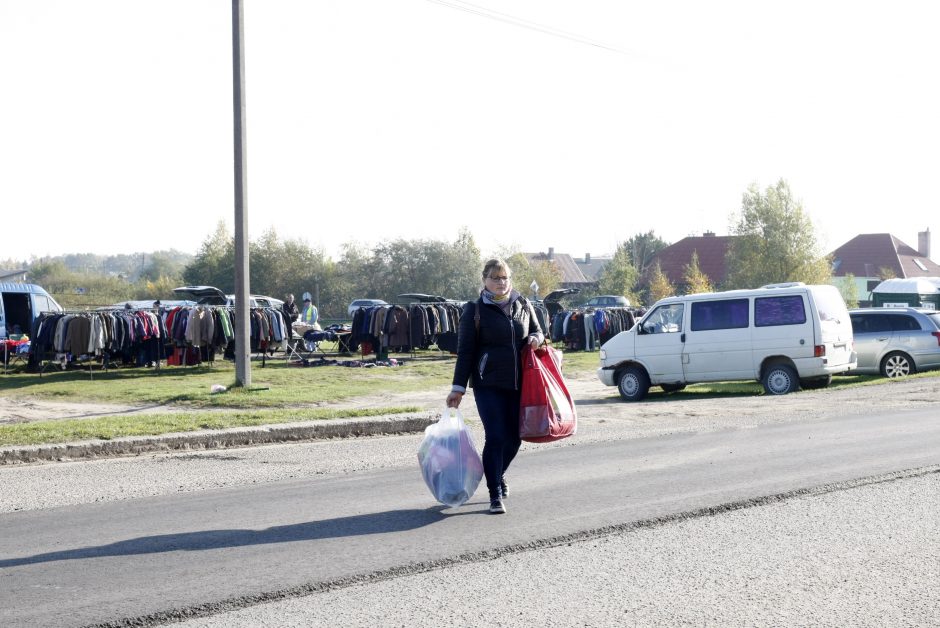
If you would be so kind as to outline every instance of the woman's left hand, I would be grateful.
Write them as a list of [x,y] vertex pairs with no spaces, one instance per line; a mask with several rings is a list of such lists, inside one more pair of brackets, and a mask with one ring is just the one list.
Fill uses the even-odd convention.
[[539,338],[535,336],[529,336],[528,339],[528,343],[530,347],[534,350],[538,348],[541,344]]

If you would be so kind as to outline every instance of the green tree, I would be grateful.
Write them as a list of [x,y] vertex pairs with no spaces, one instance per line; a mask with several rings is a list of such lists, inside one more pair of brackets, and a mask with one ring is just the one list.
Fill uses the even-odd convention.
[[233,292],[235,283],[234,268],[235,253],[234,248],[234,238],[227,228],[224,221],[219,221],[214,232],[207,237],[203,242],[193,261],[183,269],[183,278],[188,285],[207,285],[214,286],[225,292]]
[[659,262],[657,259],[652,265],[650,272],[650,278],[648,292],[649,296],[648,301],[650,305],[663,298],[675,295],[676,290],[662,270]]
[[727,288],[753,288],[764,284],[794,281],[810,283],[827,283],[830,277],[830,264],[828,259],[820,253],[811,221],[804,212],[801,203],[793,198],[788,184],[782,179],[774,186],[769,187],[762,193],[754,183],[743,196],[741,211],[731,216],[733,237],[727,253]]
[[603,269],[598,279],[598,288],[601,294],[623,295],[633,303],[637,303],[636,286],[639,276],[639,272],[634,263],[634,255],[637,236],[626,242],[619,243],[612,259]]
[[[523,252],[516,252],[509,255],[499,255],[509,266],[512,272],[512,282],[515,290],[527,297],[532,297],[531,285],[534,280],[538,285],[538,296],[542,297],[559,288],[563,279],[563,273],[554,262],[547,260],[536,260],[533,264]],[[477,291],[478,291],[482,281],[479,270],[476,275]]]
[[840,292],[848,308],[858,308],[858,289],[855,276],[851,273],[847,273],[838,285]]
[[710,292],[714,291],[707,275],[701,271],[697,251],[694,250],[691,257],[690,263],[684,267],[683,279],[685,292],[687,294],[692,294]]
[[618,245],[618,249],[623,246],[626,250],[630,261],[636,270],[639,277],[643,276],[650,267],[657,254],[668,246],[668,243],[656,236],[654,231],[651,230],[645,233],[633,235],[626,243]]
[[457,299],[472,299],[479,291],[482,264],[479,250],[468,230],[461,229],[454,242],[431,240],[398,240],[381,243],[370,250],[353,243],[343,244],[343,256],[337,266],[336,273],[346,304],[355,298],[380,298],[393,303],[401,299],[397,295],[418,293]]
[[144,266],[139,276],[140,280],[154,282],[164,278],[168,279],[171,283],[176,282],[178,287],[183,280],[183,272],[187,264],[192,261],[192,256],[173,250],[168,251],[157,251],[149,255],[149,260]]

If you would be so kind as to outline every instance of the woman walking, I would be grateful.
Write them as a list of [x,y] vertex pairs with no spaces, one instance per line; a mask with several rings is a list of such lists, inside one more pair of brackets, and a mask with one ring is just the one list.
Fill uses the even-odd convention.
[[506,512],[504,503],[508,490],[504,475],[520,447],[519,414],[521,383],[521,352],[527,343],[536,349],[543,341],[544,336],[528,301],[512,288],[510,268],[502,259],[491,259],[485,263],[482,274],[483,286],[479,298],[464,305],[459,324],[457,357],[451,391],[446,400],[447,407],[459,408],[469,381],[474,391],[474,399],[484,428],[485,440],[482,457],[486,482],[490,498],[490,513],[501,514]]

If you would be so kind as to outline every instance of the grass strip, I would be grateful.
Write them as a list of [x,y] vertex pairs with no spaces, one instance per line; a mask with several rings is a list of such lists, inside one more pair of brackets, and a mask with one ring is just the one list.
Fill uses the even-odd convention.
[[136,414],[129,416],[108,416],[85,419],[58,420],[0,426],[0,446],[19,446],[62,443],[90,440],[109,440],[120,437],[157,435],[178,432],[188,432],[200,430],[220,430],[230,428],[343,418],[354,418],[421,411],[415,406],[358,409],[331,409],[327,408],[307,409],[253,410],[244,411]]

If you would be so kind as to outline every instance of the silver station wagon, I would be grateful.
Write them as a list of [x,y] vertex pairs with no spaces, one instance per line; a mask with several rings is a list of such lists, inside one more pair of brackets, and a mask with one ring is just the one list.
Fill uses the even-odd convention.
[[877,308],[854,309],[849,312],[854,334],[854,344],[857,355],[857,366],[851,373],[878,374],[891,378],[901,377],[921,371],[940,368],[940,311],[920,308],[883,307]]

